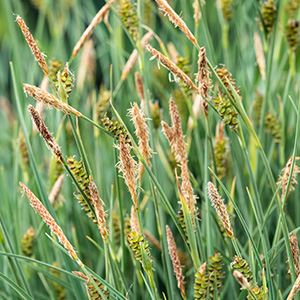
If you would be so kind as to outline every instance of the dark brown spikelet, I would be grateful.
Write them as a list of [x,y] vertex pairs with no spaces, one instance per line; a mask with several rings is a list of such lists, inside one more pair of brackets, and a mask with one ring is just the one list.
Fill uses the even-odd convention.
[[110,119],[106,114],[101,120],[101,123],[102,125],[105,129],[108,132],[118,141],[119,141],[121,136],[123,136],[124,139],[127,144],[131,145],[131,141],[127,131],[125,127],[116,120],[114,120]]
[[84,211],[89,218],[96,224],[97,224],[97,220],[93,211],[92,208],[91,193],[90,195],[89,185],[90,181],[89,176],[86,171],[82,161],[78,161],[73,158],[74,157],[70,157],[67,159],[67,163],[69,167],[71,172],[78,183],[80,187],[80,188],[85,195],[89,202],[88,204],[86,200],[81,193],[77,193],[75,196]]
[[[93,276],[92,278],[94,282],[91,282],[87,276],[80,272],[72,272],[76,275],[84,279],[85,281],[85,285],[87,290],[87,294],[88,294],[90,300],[104,300],[109,299],[109,292],[106,288],[98,279]],[[98,288],[101,292],[101,294],[97,291]],[[94,284],[97,286],[97,289],[94,285]]]
[[[52,282],[51,280],[51,286],[53,289],[55,294],[56,300],[65,300],[66,298],[66,290],[64,286],[53,280]],[[53,276],[59,280],[61,280],[62,275],[60,271],[51,268],[50,271]],[[60,265],[58,262],[54,262],[52,265],[55,267],[60,267]]]
[[152,261],[148,242],[145,239],[143,235],[135,231],[130,231],[127,237],[128,244],[131,250],[136,261],[140,262],[143,266],[143,268],[151,270],[152,266]]
[[239,256],[235,256],[232,263],[231,262],[231,267],[233,270],[237,270],[242,273],[245,278],[246,278],[249,283],[251,283],[253,279],[253,274],[251,270],[249,265],[246,260]]
[[133,40],[137,42],[138,36],[138,30],[139,22],[137,13],[136,8],[132,2],[131,0],[120,0],[119,12],[120,18],[124,26]]
[[22,254],[28,257],[34,256],[33,255],[33,250],[36,237],[36,232],[35,230],[32,226],[28,228],[24,234],[21,240],[21,250]]
[[197,300],[205,300],[208,298],[209,290],[209,280],[206,268],[206,263],[204,263],[195,274],[194,289],[194,299]]
[[292,19],[294,20],[289,20],[286,27],[286,37],[290,50],[295,52],[300,42],[300,22],[297,20],[296,20]]
[[234,98],[233,92],[232,89],[234,89],[236,93],[236,94],[240,95],[240,92],[236,85],[236,83],[232,75],[226,67],[222,66],[221,66],[216,69],[217,76],[218,75],[221,80],[223,84],[226,88],[232,97]]
[[214,298],[214,294],[219,292],[222,286],[224,277],[223,266],[223,261],[222,257],[220,253],[216,252],[213,256],[209,257],[208,262],[207,268],[209,281],[209,287],[211,298]]
[[265,29],[267,34],[269,34],[271,33],[275,23],[277,10],[274,0],[267,0],[262,4],[261,9],[261,13],[263,25]]
[[216,135],[214,151],[216,167],[217,171],[217,176],[221,179],[226,175],[227,167],[227,159],[228,153],[227,148],[228,148],[227,144],[227,140],[225,136],[224,135],[224,123],[219,123],[216,130]]
[[98,99],[96,106],[96,117],[98,121],[102,121],[101,120],[105,115],[108,109],[110,104],[110,100],[112,95],[111,91],[107,90],[103,85],[100,89]]
[[281,125],[278,117],[270,112],[266,114],[265,119],[265,125],[266,131],[270,133],[271,134],[273,138],[275,143],[279,144],[281,141]]
[[219,94],[220,95],[213,100],[214,104],[215,107],[218,113],[225,124],[229,126],[232,130],[238,130],[239,126],[238,118],[238,114],[233,106],[230,101],[227,95],[223,95]]
[[232,19],[233,9],[233,0],[222,0],[220,1],[222,13],[225,20],[228,22]]

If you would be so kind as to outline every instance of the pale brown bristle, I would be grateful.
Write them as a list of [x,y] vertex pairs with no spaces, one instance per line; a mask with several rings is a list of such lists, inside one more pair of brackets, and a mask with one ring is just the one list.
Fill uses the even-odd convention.
[[53,218],[48,211],[40,201],[24,183],[20,182],[19,183],[19,184],[22,189],[25,193],[30,203],[30,204],[37,214],[39,214],[43,221],[47,224],[51,231],[58,239],[61,244],[67,251],[72,259],[76,261],[79,265],[82,265],[82,263],[78,257],[72,245],[69,241],[65,235],[63,231]]
[[169,253],[173,267],[173,270],[175,274],[177,281],[177,285],[183,298],[185,298],[185,293],[184,278],[177,249],[174,237],[171,230],[168,225],[166,227],[167,241]]
[[23,34],[25,39],[33,54],[40,67],[45,75],[48,76],[49,71],[48,68],[46,61],[36,42],[31,33],[24,20],[19,15],[16,17],[16,21],[20,28]]
[[119,168],[120,170],[123,174],[124,179],[129,191],[135,208],[138,208],[137,184],[137,164],[130,154],[130,146],[126,143],[124,138],[121,134],[119,146],[120,157]]
[[229,238],[233,238],[234,234],[232,229],[228,212],[223,200],[219,194],[216,188],[212,182],[208,182],[208,195],[213,207],[215,208],[217,215],[225,230]]
[[108,231],[106,223],[106,214],[104,208],[104,204],[102,200],[99,195],[98,189],[91,176],[90,175],[89,185],[89,189],[91,197],[91,201],[95,209],[95,213],[97,218],[97,223],[100,234],[103,240],[106,241],[108,237]]
[[82,114],[71,106],[66,103],[61,101],[51,94],[35,86],[28,84],[23,84],[23,86],[25,94],[35,99],[35,100],[44,104],[48,104],[49,106],[54,108],[67,114],[72,114],[78,117],[82,117]]
[[78,54],[80,50],[92,34],[94,31],[97,25],[101,22],[115,0],[110,0],[100,9],[84,32],[74,47],[72,53],[71,57],[74,59]]
[[198,45],[197,41],[195,37],[189,29],[186,24],[182,19],[172,8],[168,3],[166,0],[155,0],[157,4],[164,14],[168,17],[171,23],[173,23],[174,26],[179,28],[192,43],[196,46]]
[[183,81],[186,85],[188,87],[193,90],[197,92],[199,90],[198,89],[189,76],[185,73],[174,63],[160,52],[154,48],[149,44],[147,44],[145,48],[148,51],[152,54],[153,58],[155,58],[167,69],[177,78]]
[[49,131],[43,120],[37,110],[31,105],[29,105],[28,108],[28,112],[30,113],[32,120],[36,127],[39,132],[43,138],[46,144],[57,158],[60,162],[64,159],[63,158],[61,150],[59,146],[52,135]]
[[[127,77],[130,72],[136,63],[139,57],[139,55],[137,49],[134,49],[126,63],[124,67],[122,72],[121,79],[122,81],[126,80]],[[153,37],[153,33],[152,31],[148,31],[143,37],[141,41],[141,44],[142,48],[145,48],[146,44],[148,44],[152,38]]]

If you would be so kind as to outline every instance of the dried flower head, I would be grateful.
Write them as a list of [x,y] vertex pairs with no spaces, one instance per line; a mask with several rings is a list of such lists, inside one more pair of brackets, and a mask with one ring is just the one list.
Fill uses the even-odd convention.
[[28,106],[28,111],[30,114],[33,122],[43,138],[46,144],[59,161],[62,161],[63,157],[61,150],[59,146],[52,135],[49,131],[40,115],[36,109],[31,105]]
[[29,96],[34,98],[35,100],[45,104],[48,104],[49,106],[54,108],[67,114],[72,114],[78,117],[82,117],[82,114],[71,106],[61,101],[51,94],[35,86],[28,84],[23,84],[24,91],[26,95],[30,95]]
[[179,28],[192,43],[196,46],[198,45],[197,41],[195,37],[189,29],[186,24],[182,19],[172,8],[168,3],[166,0],[155,0],[158,6],[165,16],[166,15],[169,19],[171,23],[173,23],[174,26]]
[[[138,107],[137,103],[134,103],[132,107],[129,111],[129,113],[134,124],[135,129],[135,133],[138,138],[138,141],[139,149],[143,158],[147,164],[148,165],[150,165],[150,161],[152,153],[152,151],[150,147],[150,141],[149,132],[144,112]],[[144,171],[144,165],[140,162],[139,169],[139,178],[140,180],[142,176]]]
[[291,233],[289,237],[290,246],[292,255],[295,268],[296,274],[297,276],[300,275],[300,259],[299,254],[300,256],[299,246],[297,236],[295,233]]
[[216,188],[212,182],[208,182],[208,195],[211,201],[212,205],[215,209],[218,217],[222,224],[229,238],[233,238],[234,234],[231,225],[229,215],[227,211],[227,209],[223,201]]
[[96,27],[103,19],[103,18],[110,8],[114,1],[115,0],[109,0],[98,12],[92,20],[91,22],[82,35],[74,47],[72,51],[72,53],[71,57],[74,58],[76,57],[82,47],[92,34],[94,31]]
[[25,22],[19,15],[16,17],[16,21],[20,28],[25,38],[25,39],[33,54],[40,67],[45,75],[47,76],[49,72],[48,67],[43,54],[40,50],[37,44]]
[[167,69],[177,78],[181,80],[191,89],[195,91],[198,91],[198,89],[194,83],[189,76],[185,73],[174,63],[160,52],[154,48],[149,44],[147,44],[145,48],[148,51],[152,54],[152,57],[156,59]]
[[184,278],[182,269],[179,258],[177,249],[174,237],[171,230],[168,225],[166,227],[167,241],[169,253],[173,267],[173,270],[175,274],[177,281],[177,285],[183,298],[185,298],[185,293]]
[[199,93],[203,98],[204,100],[208,101],[209,95],[209,91],[211,86],[210,73],[207,62],[206,51],[205,47],[201,47],[199,51],[198,66],[198,71],[196,79],[196,81],[198,84]]
[[[137,61],[139,56],[137,49],[134,49],[126,63],[123,69],[121,77],[121,80],[125,80],[132,69]],[[143,37],[141,41],[141,44],[142,48],[146,48],[144,47],[149,43],[153,36],[153,32],[152,31],[148,31]]]
[[218,75],[226,89],[227,89],[230,95],[234,98],[234,95],[232,90],[233,88],[236,93],[236,94],[240,95],[240,92],[236,85],[236,83],[232,75],[229,71],[225,66],[221,66],[216,69],[217,76]]
[[133,158],[130,153],[130,147],[126,142],[123,136],[121,135],[119,142],[119,158],[120,156],[119,168],[123,175],[126,184],[130,193],[135,208],[138,208],[137,184],[137,164],[135,160]]
[[79,265],[82,265],[82,263],[78,257],[72,245],[67,238],[62,230],[44,206],[39,200],[25,184],[21,182],[18,183],[26,195],[30,203],[30,204],[37,214],[41,215],[40,216],[43,220],[49,227],[51,231],[58,239],[61,244],[67,251],[72,259],[76,261]]
[[266,78],[266,64],[264,51],[262,42],[260,36],[256,31],[254,34],[254,47],[256,56],[256,60],[262,79],[265,80]]
[[[300,173],[300,172],[299,168],[295,162],[293,165],[294,158],[290,157],[286,164],[286,165],[282,170],[277,182],[277,185],[281,186],[282,193],[281,196],[282,200],[286,193],[289,194],[289,192],[294,190],[296,185],[297,185],[297,174]],[[300,157],[295,157],[295,161],[299,160],[300,158]],[[290,175],[291,176],[290,183],[289,181]]]
[[106,214],[104,208],[104,204],[101,198],[100,198],[98,190],[96,185],[91,176],[90,175],[89,182],[89,188],[91,199],[91,201],[94,207],[96,216],[97,218],[97,223],[99,231],[103,240],[106,241],[108,237],[108,231],[106,221]]

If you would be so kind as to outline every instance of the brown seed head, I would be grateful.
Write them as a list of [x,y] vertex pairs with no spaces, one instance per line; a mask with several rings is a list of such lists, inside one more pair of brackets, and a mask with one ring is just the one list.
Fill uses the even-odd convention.
[[30,204],[35,211],[35,212],[39,214],[43,221],[47,224],[51,231],[58,239],[61,244],[68,252],[71,258],[81,265],[83,265],[82,264],[77,255],[74,248],[65,235],[63,231],[53,218],[48,211],[44,206],[39,200],[31,191],[26,185],[21,182],[19,182],[19,184],[22,189],[25,193],[30,203]]
[[197,41],[195,37],[189,29],[186,24],[182,19],[172,8],[168,3],[166,0],[155,0],[158,6],[165,16],[166,15],[169,19],[171,23],[173,23],[174,26],[179,28],[194,45],[196,46],[198,45]]
[[103,18],[106,14],[110,8],[114,1],[115,0],[109,0],[98,12],[92,20],[91,22],[82,35],[74,47],[72,53],[72,58],[75,58],[85,43],[87,41],[94,31],[96,27],[103,19]]
[[28,45],[30,48],[35,58],[43,72],[47,77],[48,73],[48,67],[44,57],[31,33],[24,20],[19,15],[16,17],[16,21],[20,28]]
[[196,80],[198,83],[199,94],[207,101],[209,96],[209,90],[211,85],[210,74],[208,67],[205,47],[201,47],[199,51],[198,66],[198,71]]
[[108,231],[106,223],[106,214],[104,208],[104,204],[101,198],[100,198],[98,190],[96,185],[94,182],[92,177],[90,175],[89,185],[89,189],[91,197],[91,201],[95,209],[95,213],[97,218],[97,223],[100,234],[103,240],[106,241],[108,237]]
[[172,262],[173,268],[177,281],[177,285],[180,290],[182,297],[185,298],[184,275],[183,277],[183,275],[182,268],[180,262],[176,245],[174,237],[171,230],[168,225],[167,227],[166,225],[166,229],[168,248],[170,257]]
[[289,238],[290,246],[293,259],[296,273],[297,277],[300,273],[300,256],[299,258],[300,253],[299,248],[297,236],[295,233],[291,233]]
[[61,162],[63,158],[61,150],[59,146],[54,139],[52,135],[49,131],[40,115],[36,109],[31,105],[28,106],[28,111],[30,114],[33,122],[43,138],[46,144],[57,158]]
[[218,217],[224,228],[229,238],[233,238],[234,234],[231,225],[229,215],[227,211],[227,209],[223,201],[216,188],[212,182],[208,182],[208,195],[211,201],[212,205],[215,209]]
[[294,299],[294,298],[299,291],[300,289],[300,276],[299,274],[288,296],[286,300],[290,300]]
[[61,101],[51,94],[35,86],[28,84],[23,84],[23,88],[26,95],[30,95],[29,96],[34,98],[35,100],[44,104],[48,104],[49,106],[54,108],[67,114],[72,114],[78,117],[82,117],[82,114],[71,106],[66,103]]
[[177,78],[183,81],[186,85],[188,87],[193,90],[198,91],[198,89],[194,83],[189,76],[185,73],[173,62],[168,58],[165,56],[160,52],[154,48],[149,44],[147,44],[145,48],[148,51],[152,54],[153,58],[157,59],[163,66],[167,69]]

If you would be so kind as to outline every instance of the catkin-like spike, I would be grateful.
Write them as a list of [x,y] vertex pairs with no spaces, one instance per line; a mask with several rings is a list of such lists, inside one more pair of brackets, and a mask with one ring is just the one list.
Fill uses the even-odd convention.
[[300,7],[300,1],[298,0],[289,0],[287,3],[285,8],[287,12],[288,16],[288,18],[295,18]]
[[67,114],[72,114],[78,117],[82,117],[81,113],[71,106],[61,101],[51,94],[39,88],[29,84],[23,84],[24,91],[26,95],[30,95],[29,96],[34,98],[35,100],[44,104],[48,104],[49,106],[54,108]]
[[256,60],[262,79],[265,80],[266,78],[266,64],[264,52],[263,45],[260,36],[256,31],[254,34],[254,47],[256,56]]
[[123,175],[124,179],[129,191],[134,205],[137,210],[138,207],[137,184],[137,164],[135,160],[133,158],[130,153],[130,147],[126,142],[123,136],[120,137],[119,146],[119,158],[120,156],[119,168]]
[[[52,282],[51,280],[51,286],[53,289],[55,294],[56,300],[65,300],[66,298],[66,291],[65,287],[60,284],[57,282],[53,280]],[[50,272],[55,278],[60,279],[61,279],[62,275],[58,270],[52,268],[51,267]],[[52,265],[55,267],[59,267],[60,266],[58,262],[54,262]]]
[[57,82],[57,73],[64,68],[62,67],[64,66],[62,61],[55,59],[51,59],[49,63],[49,74],[48,76],[51,82],[53,82],[55,85]]
[[62,163],[55,158],[57,157],[51,157],[50,163],[49,166],[49,185],[51,189],[52,187],[55,183],[61,174],[63,174],[63,170],[64,171]]
[[224,19],[228,22],[232,19],[233,9],[233,0],[220,0],[221,8]]
[[143,20],[144,24],[151,28],[153,28],[154,18],[154,14],[152,4],[152,0],[145,0],[144,3],[144,9]]
[[[122,72],[121,79],[123,81],[125,80],[132,69],[137,61],[139,56],[138,51],[137,49],[134,49],[126,63],[124,67]],[[146,48],[144,47],[149,43],[153,36],[153,32],[151,31],[150,31],[146,33],[141,40],[141,44],[142,48]]]
[[114,1],[115,0],[109,0],[98,12],[84,32],[74,47],[72,51],[72,55],[70,56],[74,59],[76,57],[80,50],[86,42],[90,37],[94,31],[96,27],[103,19],[103,18],[110,8]]
[[40,67],[45,75],[47,76],[49,72],[48,67],[43,54],[40,50],[36,42],[31,33],[24,20],[19,15],[16,17],[16,21],[20,28],[23,34],[25,39],[33,54]]
[[148,43],[145,47],[147,51],[149,51],[152,55],[152,57],[156,59],[168,70],[177,78],[184,82],[189,88],[195,91],[198,91],[198,89],[194,83],[189,76],[185,73],[174,63],[160,52],[154,48],[149,44]]
[[198,70],[196,78],[196,82],[198,83],[198,89],[199,93],[205,101],[207,101],[209,97],[209,91],[211,86],[210,73],[208,66],[205,47],[201,47],[199,51],[198,58]]
[[100,234],[103,240],[106,241],[108,238],[108,230],[106,222],[106,214],[104,208],[104,204],[102,200],[99,195],[98,189],[91,176],[89,178],[89,190],[91,198],[91,202],[93,205],[95,210],[95,214],[97,219],[97,223]]
[[300,276],[300,259],[299,254],[300,256],[299,246],[297,236],[295,233],[291,233],[289,237],[290,246],[294,264],[297,277],[299,274]]
[[184,214],[182,206],[181,205],[177,213],[177,218],[180,225],[184,233],[186,239],[188,242],[188,237],[186,224],[184,218]]
[[238,118],[238,114],[226,94],[225,95],[219,94],[219,96],[213,100],[214,104],[214,105],[218,113],[222,119],[225,124],[229,126],[232,130],[238,130],[239,126]]
[[34,256],[33,255],[33,250],[36,237],[36,232],[35,230],[32,226],[28,228],[24,234],[21,240],[21,250],[22,254],[28,257]]
[[223,67],[218,67],[216,70],[216,72],[219,77],[231,96],[234,98],[233,92],[232,89],[234,89],[236,93],[236,94],[240,95],[240,92],[236,85],[236,83],[232,75],[228,70],[226,67],[222,66]]
[[253,278],[253,274],[251,270],[249,265],[246,260],[239,256],[235,256],[232,263],[231,264],[231,268],[238,271],[245,277],[249,284],[252,282]]
[[98,99],[96,106],[96,116],[97,120],[101,121],[102,118],[104,118],[106,113],[108,109],[110,104],[110,100],[112,95],[111,91],[106,89],[103,85],[100,89]]
[[219,291],[221,289],[224,276],[223,269],[223,261],[222,257],[220,253],[216,252],[213,256],[209,257],[208,262],[207,268],[209,280],[209,282],[210,288],[209,286],[211,298],[213,298],[216,289]]
[[49,201],[54,208],[57,208],[58,204],[58,198],[62,188],[64,180],[64,176],[62,173],[57,179],[52,188],[50,192],[48,197]]
[[108,131],[118,142],[122,136],[123,137],[126,144],[131,145],[131,140],[125,127],[116,120],[112,120],[107,116],[106,115],[101,119],[101,123],[107,132]]
[[19,150],[21,155],[22,163],[24,167],[25,170],[27,170],[29,165],[29,155],[25,139],[23,132],[20,129],[19,131],[19,135],[18,140]]
[[36,109],[31,105],[28,105],[28,110],[31,116],[33,122],[43,138],[46,144],[58,160],[62,162],[63,158],[61,150],[59,146],[54,139],[52,135],[49,131],[40,115]]
[[201,265],[199,269],[195,274],[194,289],[194,299],[197,300],[206,300],[208,296],[209,292],[209,278],[207,272],[207,264],[205,263]]
[[[261,287],[255,286],[250,289],[251,293],[249,291],[247,298],[247,300],[268,300],[268,297],[267,292]],[[287,299],[291,300],[293,298],[287,298]],[[255,298],[251,295],[253,294],[255,297]]]
[[70,157],[67,159],[67,163],[69,167],[71,172],[78,183],[80,188],[85,195],[87,199],[88,200],[85,199],[81,193],[77,193],[75,196],[84,211],[89,218],[96,224],[97,224],[97,220],[91,206],[92,204],[91,196],[89,187],[90,181],[89,177],[86,171],[82,161],[78,161],[73,158],[74,157]]
[[173,267],[173,270],[175,274],[177,281],[177,285],[183,298],[185,298],[185,293],[184,278],[181,265],[179,258],[177,249],[174,237],[171,230],[168,225],[166,227],[167,241],[169,253]]
[[[190,76],[191,71],[191,67],[190,62],[188,57],[178,56],[177,55],[176,64],[183,72],[189,76]],[[192,91],[189,86],[187,86],[184,82],[180,81],[179,84],[180,87],[182,91],[187,97],[191,97],[192,95]]]
[[[297,166],[296,161],[300,159],[300,157],[295,157],[295,162],[293,166],[293,157],[290,157],[285,166],[282,170],[277,182],[277,185],[281,186],[282,193],[281,196],[282,200],[286,193],[288,194],[291,191],[295,190],[295,186],[298,184],[297,179],[296,177],[298,173],[300,173],[299,167]],[[291,173],[292,173],[291,177],[290,182],[289,182],[289,178]],[[288,183],[289,184],[289,188],[288,185]]]
[[171,23],[173,23],[174,26],[179,28],[192,43],[196,46],[198,45],[197,41],[195,37],[189,29],[186,24],[182,19],[172,8],[168,3],[166,0],[155,0],[158,6],[165,16],[166,15],[169,19]]
[[[92,277],[93,281],[92,283],[91,280],[81,272],[74,271],[73,273],[78,276],[84,279],[85,281],[85,285],[87,290],[87,294],[88,294],[90,300],[104,300],[109,299],[109,292],[105,286],[96,278],[94,276]],[[101,292],[101,295],[98,291],[94,285],[94,283]]]
[[292,20],[289,20],[286,26],[286,37],[289,47],[291,50],[291,51],[295,52],[300,42],[300,22],[297,20]]
[[170,115],[172,123],[172,128],[167,123],[163,122],[162,123],[163,132],[168,140],[177,163],[180,164],[181,172],[181,185],[180,189],[184,197],[190,212],[194,219],[196,212],[196,201],[195,197],[193,193],[193,188],[190,179],[189,171],[188,166],[188,158],[186,146],[182,129],[181,121],[179,113],[176,104],[172,98],[169,103],[169,107]]
[[157,129],[160,127],[161,123],[162,116],[162,112],[158,101],[153,102],[155,103],[151,102],[150,103],[150,112],[153,123],[154,128]]
[[[138,141],[139,149],[143,158],[147,164],[148,165],[150,165],[150,160],[152,155],[152,151],[150,147],[150,141],[149,132],[144,112],[138,106],[135,102],[129,112],[130,115],[135,128],[135,133],[138,138]],[[144,166],[140,161],[139,166],[139,179],[141,180],[144,170]]]
[[224,135],[224,124],[220,122],[217,126],[216,131],[216,135],[214,151],[216,165],[217,173],[218,177],[221,179],[226,175],[227,167],[227,157],[228,153],[227,148],[227,140],[225,136]]
[[281,125],[279,120],[278,117],[270,112],[268,112],[265,117],[265,123],[266,131],[270,133],[271,134],[273,138],[275,143],[280,144],[281,140]]
[[139,31],[138,26],[139,28],[139,21],[136,8],[133,4],[131,0],[120,0],[119,12],[120,18],[126,29],[133,40],[136,41],[138,40]]
[[120,245],[121,237],[121,227],[119,215],[114,209],[111,214],[112,222],[112,228],[113,238],[114,242],[117,247]]
[[233,230],[231,226],[229,215],[226,207],[223,201],[216,188],[212,182],[208,182],[208,195],[211,201],[212,205],[215,209],[218,217],[224,228],[229,238],[233,238],[234,236]]
[[257,125],[261,124],[260,123],[261,114],[263,102],[264,99],[262,94],[261,93],[257,91],[254,99],[253,108],[253,115],[255,122],[256,120]]
[[61,244],[67,251],[72,259],[76,261],[79,265],[82,265],[82,263],[78,257],[74,248],[65,235],[63,231],[40,201],[31,191],[26,185],[21,182],[18,183],[26,195],[30,203],[30,204],[37,214],[39,214],[43,221],[47,224],[51,231],[58,239]]
[[75,78],[72,72],[69,70],[68,63],[62,69],[57,72],[57,79],[54,83],[56,89],[62,100],[64,100],[64,101],[68,99],[71,93],[74,86],[74,82]]
[[262,4],[261,9],[261,11],[262,21],[265,28],[267,34],[269,34],[271,33],[274,26],[275,21],[277,12],[276,6],[274,2],[274,0],[267,0]]

